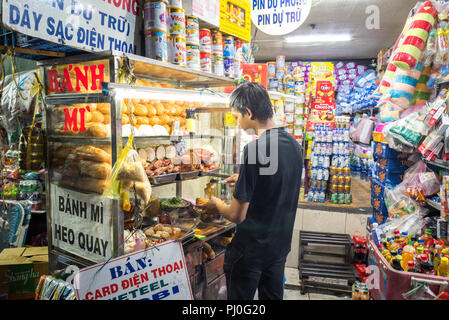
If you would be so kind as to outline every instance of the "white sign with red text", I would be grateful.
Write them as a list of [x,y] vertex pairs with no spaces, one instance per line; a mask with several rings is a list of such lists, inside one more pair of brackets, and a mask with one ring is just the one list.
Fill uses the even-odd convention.
[[139,53],[140,48],[141,14],[142,9],[138,0],[2,0],[2,22],[7,28],[26,35],[88,51],[102,51],[115,50],[130,53]]
[[82,269],[74,278],[74,283],[78,300],[193,300],[181,242],[176,240],[172,240],[113,259],[105,264],[99,264]]

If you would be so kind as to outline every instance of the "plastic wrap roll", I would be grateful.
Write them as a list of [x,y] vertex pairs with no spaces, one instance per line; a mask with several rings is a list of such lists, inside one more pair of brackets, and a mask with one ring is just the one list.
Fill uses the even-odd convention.
[[406,70],[412,69],[418,62],[422,52],[424,50],[429,33],[435,24],[435,20],[438,13],[430,1],[426,1],[412,18],[412,21],[406,33],[402,43],[393,57],[392,62],[399,68]]
[[422,71],[423,67],[422,63],[418,63],[414,69],[406,71],[407,70],[398,69],[395,74],[391,88],[389,92],[392,102],[402,107],[407,107],[411,104],[416,87]]

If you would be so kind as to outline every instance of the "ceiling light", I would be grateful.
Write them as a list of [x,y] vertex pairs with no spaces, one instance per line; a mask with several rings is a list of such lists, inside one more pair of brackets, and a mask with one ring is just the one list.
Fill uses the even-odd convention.
[[308,34],[310,35],[302,35],[286,37],[285,40],[286,43],[304,43],[325,42],[337,42],[348,41],[352,40],[352,36],[349,34],[320,34],[312,35]]

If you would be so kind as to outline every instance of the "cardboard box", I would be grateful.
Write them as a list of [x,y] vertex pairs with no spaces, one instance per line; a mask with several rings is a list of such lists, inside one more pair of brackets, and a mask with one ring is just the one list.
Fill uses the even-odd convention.
[[376,161],[380,168],[381,170],[388,171],[392,173],[402,173],[410,167],[414,163],[405,159],[394,159],[380,158]]
[[395,159],[399,159],[403,160],[408,158],[411,154],[407,153],[399,152],[389,147],[388,144],[374,141],[374,145],[373,156],[375,160],[379,159],[380,158]]
[[48,251],[48,247],[29,247],[25,248],[8,248],[3,250],[0,254],[0,300],[24,300],[34,299],[34,292],[40,277],[45,274],[49,274]]

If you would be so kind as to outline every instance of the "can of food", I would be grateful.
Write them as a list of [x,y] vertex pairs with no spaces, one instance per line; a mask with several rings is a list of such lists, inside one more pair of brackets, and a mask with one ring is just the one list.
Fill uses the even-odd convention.
[[350,185],[344,185],[344,192],[346,193],[350,193]]
[[278,86],[278,79],[276,78],[269,78],[268,81],[268,90],[277,90]]
[[204,29],[200,29],[199,33],[200,51],[203,52],[207,52],[211,54],[212,52],[212,44],[211,33],[210,29],[208,29],[202,28]]
[[286,94],[289,95],[294,95],[295,92],[294,89],[288,88],[286,88],[285,91]]
[[200,65],[200,54],[199,45],[198,45],[187,43],[186,46],[186,63],[188,67],[193,69],[196,70],[201,70]]
[[285,56],[281,55],[280,55],[276,57],[276,69],[280,69],[284,70],[285,68]]
[[170,6],[173,7],[181,8],[181,9],[183,8],[182,4],[182,0],[170,0],[169,3]]
[[283,83],[284,79],[285,71],[285,69],[281,68],[276,68],[276,76],[275,74],[276,78],[280,81],[279,82]]
[[213,33],[212,42],[213,40],[212,53],[215,54],[222,55],[223,57],[223,36],[221,32],[217,30],[216,29]]
[[289,124],[294,122],[294,114],[292,113],[285,113],[286,120],[286,124],[287,123]]
[[234,40],[232,36],[227,36],[223,38],[223,54],[224,58],[230,58],[234,59],[235,55],[235,49]]
[[224,65],[223,56],[220,54],[212,54],[212,71],[215,75],[220,76],[224,76]]
[[243,71],[242,63],[241,60],[234,59],[234,76],[236,79],[240,79],[242,75]]
[[201,71],[206,72],[212,73],[212,66],[211,53],[209,52],[200,51],[200,67]]
[[186,66],[187,65],[186,60],[186,40],[184,36],[180,36],[176,35],[171,37],[171,41],[169,43],[169,50],[171,57],[171,63],[182,66]]
[[292,89],[294,93],[295,86],[295,82],[294,79],[291,75],[287,75],[285,78],[285,82],[287,90],[288,89]]
[[145,55],[150,58],[165,62],[168,62],[167,33],[162,30],[158,30],[154,29],[155,30],[145,31]]
[[167,33],[167,8],[166,3],[162,1],[156,2],[146,2],[144,5],[144,31],[152,30],[154,29],[161,30]]
[[172,61],[172,57],[171,40],[172,38],[170,34],[167,34],[167,56],[168,62],[171,62]]
[[199,21],[197,17],[192,15],[188,15],[186,18],[186,42],[190,44],[198,45],[199,47]]
[[268,70],[267,75],[268,73],[268,78],[274,78],[276,74],[276,63],[274,60],[273,62],[269,62],[267,63],[268,67]]
[[185,27],[186,28],[185,12],[182,8],[174,7],[168,7],[169,11],[169,17],[168,32],[172,35],[180,35],[185,37],[186,33]]
[[351,176],[345,176],[345,185],[351,186]]
[[292,134],[293,134],[293,128],[289,127],[286,127],[285,129],[287,133]]
[[224,57],[224,75],[227,77],[233,77],[234,75],[234,59],[229,57]]
[[235,39],[234,44],[235,48],[235,52],[234,59],[237,60],[243,60],[243,56],[242,41],[238,39]]

